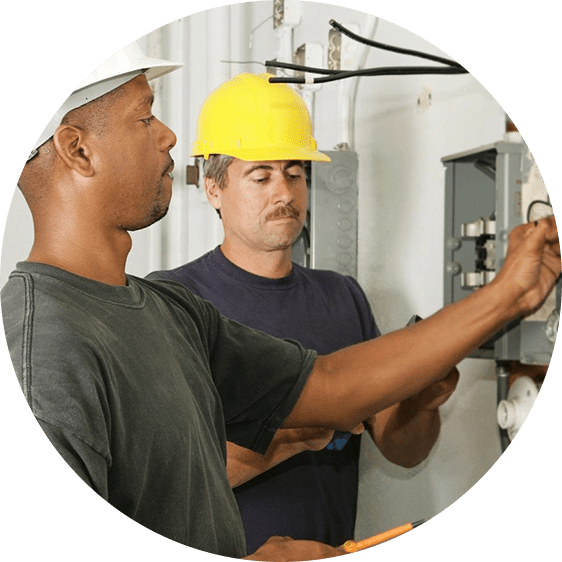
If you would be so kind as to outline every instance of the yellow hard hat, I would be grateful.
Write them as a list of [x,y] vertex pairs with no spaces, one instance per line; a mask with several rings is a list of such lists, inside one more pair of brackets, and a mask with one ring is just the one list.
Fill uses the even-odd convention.
[[192,146],[192,156],[201,156],[206,159],[212,154],[223,154],[247,161],[288,160],[309,160],[329,162],[330,158],[317,150],[317,143],[312,134],[312,125],[306,105],[300,96],[285,84],[269,84],[269,74],[260,74],[242,73],[224,83],[211,93],[204,103],[199,116],[197,131],[197,139]]

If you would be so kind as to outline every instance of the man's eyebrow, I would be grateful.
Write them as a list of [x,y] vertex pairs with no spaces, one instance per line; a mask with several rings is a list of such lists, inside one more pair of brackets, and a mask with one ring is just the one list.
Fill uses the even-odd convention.
[[260,169],[268,170],[272,170],[274,168],[270,165],[264,164],[258,164],[254,166],[253,166],[247,170],[243,173],[243,177],[245,177],[249,175],[253,172]]
[[154,102],[154,96],[151,92],[151,94],[148,94],[142,98],[137,106],[137,109],[140,110],[147,108],[145,107],[151,108]]
[[[269,171],[273,169],[273,166],[266,164],[257,164],[246,170],[243,174],[243,178],[249,175],[253,172],[257,170],[261,169]],[[293,160],[288,162],[283,166],[283,170],[285,171],[295,166],[300,166],[303,170],[305,169],[304,162],[300,160]]]
[[284,166],[284,170],[286,170],[292,167],[297,166],[301,167],[304,171],[305,167],[304,162],[301,160],[294,160],[287,162],[288,163]]

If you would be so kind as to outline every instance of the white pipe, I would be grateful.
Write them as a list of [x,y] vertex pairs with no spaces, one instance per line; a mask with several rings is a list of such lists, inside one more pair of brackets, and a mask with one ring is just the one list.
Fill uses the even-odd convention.
[[286,25],[277,29],[277,36],[279,41],[279,45],[277,55],[278,60],[282,62],[293,62],[293,26]]
[[[352,150],[354,149],[354,124],[355,104],[359,77],[342,80],[340,83],[338,100],[340,121],[340,132],[341,136],[338,146]],[[361,45],[356,51],[353,64],[353,69],[359,69],[364,67],[370,48],[368,45]],[[379,20],[376,16],[369,15],[365,27],[364,37],[371,39],[374,37]]]
[[[189,127],[186,133],[186,145],[182,147],[184,154],[188,155],[193,141],[196,135],[196,126],[198,114],[201,106],[209,93],[207,76],[208,72],[208,48],[201,55],[201,46],[206,45],[209,35],[209,28],[208,21],[209,11],[194,14],[186,19],[187,24],[186,33],[186,70],[189,76],[188,85],[184,93],[184,101]],[[192,260],[204,253],[204,244],[202,240],[206,237],[207,223],[210,219],[201,203],[201,190],[193,186],[188,186],[188,198],[189,212],[184,219],[188,226],[189,233],[188,246],[188,260]]]
[[[148,238],[148,252],[147,259],[149,272],[164,268],[163,251],[163,221],[158,221],[147,230]],[[162,53],[162,27],[150,33],[147,37],[147,55],[156,58],[165,58]],[[162,86],[160,80],[156,80],[152,85],[154,89],[155,99],[153,109],[153,114],[158,115],[162,115]]]
[[293,63],[294,48],[293,45],[293,31],[296,26],[300,24],[301,18],[301,7],[298,0],[292,0],[284,3],[284,22],[277,28],[276,33],[279,41],[279,45],[277,55],[277,61]]
[[207,49],[208,73],[208,89],[209,93],[223,83],[230,79],[231,66],[227,63],[220,61],[227,61],[231,60],[231,41],[230,36],[231,6],[227,5],[219,9],[211,11],[207,19],[208,33],[208,37],[212,37],[212,48]]
[[[225,6],[219,9],[210,11],[207,20],[207,36],[212,38],[212,49],[207,49],[208,66],[207,89],[209,93],[231,78],[232,66],[228,63],[222,61],[232,61],[231,38],[231,14],[232,6]],[[208,203],[204,189],[201,189],[201,203],[205,208],[205,214],[207,218],[205,232],[205,246],[202,251],[209,251],[223,241],[224,233],[221,221],[217,220],[216,214]]]
[[[189,234],[186,217],[189,210],[188,197],[186,181],[186,152],[183,148],[186,144],[186,136],[184,132],[186,128],[186,109],[183,103],[185,91],[187,86],[183,72],[173,73],[166,78],[167,85],[165,102],[166,104],[164,116],[166,122],[177,135],[177,144],[173,152],[175,162],[172,204],[165,222],[163,243],[165,248],[165,268],[171,268],[176,267],[187,261],[188,257]],[[181,21],[177,21],[166,26],[167,33],[166,37],[168,49],[164,57],[173,60],[182,60],[184,56],[184,28]]]
[[308,109],[311,119],[311,120],[314,125],[314,113],[315,91],[306,87],[299,92]]
[[[249,59],[249,42],[247,37],[248,33],[248,22],[251,16],[250,8],[248,3],[230,4],[230,53],[233,60],[240,61],[244,61]],[[231,75],[237,74],[242,71],[238,65],[230,65],[231,71]]]

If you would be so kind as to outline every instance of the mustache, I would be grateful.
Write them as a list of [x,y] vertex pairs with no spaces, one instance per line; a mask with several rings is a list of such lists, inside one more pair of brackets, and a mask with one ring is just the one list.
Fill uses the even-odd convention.
[[301,216],[298,211],[290,205],[282,206],[277,207],[271,212],[266,215],[266,220],[274,220],[274,219],[287,217],[297,219]]

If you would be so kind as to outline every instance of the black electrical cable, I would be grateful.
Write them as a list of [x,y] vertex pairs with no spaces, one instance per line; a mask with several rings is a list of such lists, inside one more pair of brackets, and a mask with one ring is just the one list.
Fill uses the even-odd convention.
[[312,67],[290,63],[281,62],[273,60],[265,60],[265,67],[278,68],[318,74],[335,75],[340,73],[341,71],[337,70],[320,68]]
[[[411,69],[421,69],[423,74],[427,74],[429,69],[446,69],[443,71],[437,71],[437,73],[452,74],[468,73],[463,67],[442,67],[434,66],[426,67],[422,66],[408,67],[382,67],[378,69],[373,68],[350,71],[343,71],[331,69],[312,67],[290,63],[283,62],[272,60],[268,60],[263,64],[267,67],[287,69],[302,72],[306,72],[314,74],[322,74],[336,76],[342,75],[341,78],[346,78],[349,73],[363,72],[369,73],[373,72],[377,75],[379,70],[385,70],[394,69],[399,70],[406,69],[405,74],[415,74]],[[392,74],[400,74],[400,72],[392,72]]]
[[550,202],[541,200],[533,200],[529,205],[527,211],[527,222],[531,222],[531,211],[533,207],[537,204],[540,204],[548,206],[552,208],[552,204]]
[[401,54],[409,55],[434,61],[454,67],[463,68],[460,64],[453,60],[414,50],[397,47],[375,41],[359,36],[332,19],[328,23],[343,34],[356,41],[366,45]]
[[467,73],[466,69],[453,67],[444,67],[430,66],[428,67],[418,66],[412,67],[388,67],[360,69],[352,71],[340,72],[327,76],[316,78],[309,80],[302,76],[286,77],[269,77],[269,83],[319,84],[325,83],[358,76],[391,76],[402,75],[455,74]]
[[[508,399],[509,383],[509,373],[505,367],[496,361],[497,389],[497,407],[504,400]],[[506,451],[511,442],[507,430],[502,428],[498,425],[500,443],[502,454]]]

